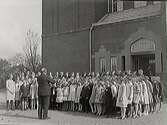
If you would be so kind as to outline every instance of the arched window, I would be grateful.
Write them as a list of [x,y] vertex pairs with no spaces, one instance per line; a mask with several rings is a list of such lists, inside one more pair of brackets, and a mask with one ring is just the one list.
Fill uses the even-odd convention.
[[117,70],[117,57],[115,56],[111,56],[110,61],[110,70],[112,71]]
[[132,53],[137,52],[153,51],[155,51],[155,45],[154,41],[147,39],[141,38],[137,40],[133,43],[132,43],[131,47],[131,51]]
[[100,61],[100,72],[106,72],[106,61],[105,57],[101,57],[99,61]]

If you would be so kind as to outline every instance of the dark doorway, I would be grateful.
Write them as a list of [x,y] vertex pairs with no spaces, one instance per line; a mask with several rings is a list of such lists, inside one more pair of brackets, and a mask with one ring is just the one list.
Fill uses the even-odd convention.
[[152,76],[150,75],[155,75],[155,54],[146,54],[144,55],[132,55],[132,69],[135,70],[141,69],[143,70],[145,75]]

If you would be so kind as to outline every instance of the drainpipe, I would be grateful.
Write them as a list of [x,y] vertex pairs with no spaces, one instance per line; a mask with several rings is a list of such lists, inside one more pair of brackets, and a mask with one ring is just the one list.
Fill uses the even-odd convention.
[[110,11],[110,0],[108,0],[108,9],[107,10],[109,14]]
[[94,24],[92,24],[91,28],[90,26],[89,35],[89,49],[90,53],[89,54],[89,72],[92,72],[92,33],[94,26]]

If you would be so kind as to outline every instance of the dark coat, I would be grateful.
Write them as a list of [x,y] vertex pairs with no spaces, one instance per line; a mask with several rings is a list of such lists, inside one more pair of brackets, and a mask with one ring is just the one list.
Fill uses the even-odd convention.
[[91,84],[90,84],[86,86],[83,86],[80,96],[80,99],[84,99],[82,98],[89,100],[92,92],[93,85]]
[[46,75],[45,74],[41,74],[37,79],[38,83],[38,96],[50,96],[51,93],[51,89],[49,83],[53,83],[55,82]]
[[20,89],[21,95],[21,97],[26,98],[24,97],[28,97],[29,93],[29,86],[28,85],[24,86],[24,85],[25,84],[21,85]]

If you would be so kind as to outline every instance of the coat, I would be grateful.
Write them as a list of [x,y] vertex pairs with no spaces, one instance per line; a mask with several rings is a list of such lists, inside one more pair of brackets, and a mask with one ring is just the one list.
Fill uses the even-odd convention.
[[14,102],[15,98],[15,82],[12,80],[7,80],[6,82],[7,96],[6,94],[7,100],[11,101],[12,99]]
[[103,101],[103,97],[104,91],[102,86],[98,86],[96,91],[95,102],[96,103],[103,103],[104,99]]
[[63,88],[63,101],[68,101],[69,91],[69,87],[67,86]]
[[15,100],[19,100],[20,98],[20,87],[19,83],[16,83],[15,90]]
[[93,85],[91,96],[89,102],[91,103],[95,103],[96,91],[97,87],[96,89],[96,85]]
[[69,101],[75,101],[75,98],[76,94],[75,96],[76,92],[76,85],[70,85],[69,90],[68,102]]
[[127,102],[128,104],[126,94],[126,87],[125,83],[122,83],[119,87],[118,92],[118,96],[116,104],[117,107],[127,107]]
[[143,103],[145,104],[149,104],[149,100],[147,87],[145,82],[143,80],[142,84],[143,94]]
[[56,102],[58,103],[62,103],[63,101],[63,89],[59,87],[57,89],[57,95]]
[[82,91],[81,89],[80,99],[80,103],[83,104],[84,102],[82,101],[87,100],[89,100],[92,92],[93,85],[89,84],[90,85],[83,86]]
[[50,79],[47,75],[43,74],[42,74],[37,78],[38,86],[38,96],[50,96],[51,92],[51,88],[50,87],[49,82],[52,83],[54,83],[54,80]]
[[133,96],[133,85],[131,81],[129,81],[126,85],[126,95],[128,103],[128,104],[132,104]]
[[133,86],[133,103],[138,104],[140,99],[140,88],[139,84],[135,82]]
[[150,104],[153,103],[153,96],[152,95],[153,91],[153,87],[150,81],[146,81],[147,88],[148,92],[149,102]]
[[83,86],[79,85],[81,86],[77,86],[76,91],[75,103],[79,103],[80,97],[80,96],[82,89]]
[[21,98],[27,98],[29,94],[29,86],[24,84],[22,84],[20,88]]

